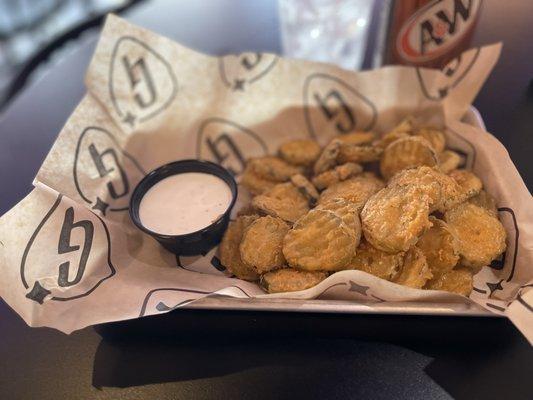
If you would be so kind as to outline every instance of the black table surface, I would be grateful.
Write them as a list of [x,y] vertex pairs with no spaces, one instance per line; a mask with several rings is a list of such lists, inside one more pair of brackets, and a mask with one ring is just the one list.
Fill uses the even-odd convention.
[[[78,331],[69,336],[47,328],[30,328],[4,303],[0,301],[0,399],[60,399],[65,398],[142,399],[292,398],[302,396],[310,398],[495,398],[524,399],[533,397],[532,372],[533,352],[530,345],[505,318],[448,318],[401,316],[341,315],[177,310],[167,315]],[[31,181],[63,124],[84,93],[83,76],[96,42],[97,32],[89,32],[37,72],[38,77],[20,93],[3,114],[0,124],[0,214],[4,213],[31,190]],[[473,45],[504,41],[501,59],[475,102],[490,132],[503,141],[529,189],[533,182],[533,141],[530,136],[533,123],[533,45],[532,2],[485,0]],[[215,0],[196,2],[158,0],[142,3],[124,14],[128,19],[198,50],[213,54],[250,50],[280,52],[279,21],[276,1]]]

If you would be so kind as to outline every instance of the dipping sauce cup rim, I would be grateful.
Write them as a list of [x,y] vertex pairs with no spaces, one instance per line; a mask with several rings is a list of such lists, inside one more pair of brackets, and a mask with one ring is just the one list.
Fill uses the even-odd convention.
[[[184,159],[165,164],[149,172],[137,185],[134,190],[130,199],[129,208],[129,214],[131,219],[137,228],[152,236],[167,239],[181,239],[189,236],[207,233],[208,234],[212,228],[232,210],[237,199],[238,191],[237,183],[230,172],[222,166],[209,161],[193,159]],[[166,234],[150,230],[142,224],[139,214],[139,210],[141,202],[144,196],[154,185],[168,177],[189,172],[196,173],[204,173],[213,175],[224,181],[228,186],[232,193],[232,199],[225,211],[215,220],[210,224],[199,230],[177,235]]]

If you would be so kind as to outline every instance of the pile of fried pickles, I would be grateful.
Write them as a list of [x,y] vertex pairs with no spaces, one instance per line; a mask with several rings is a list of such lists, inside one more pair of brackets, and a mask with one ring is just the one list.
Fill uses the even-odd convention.
[[483,188],[482,180],[473,173],[459,167],[465,162],[460,154],[446,148],[444,131],[435,128],[417,126],[413,117],[408,117],[391,131],[378,138],[372,132],[355,132],[338,136],[323,148],[315,140],[303,139],[287,141],[280,146],[278,155],[249,159],[240,183],[254,195],[250,205],[242,209],[235,220],[231,221],[220,245],[220,258],[223,265],[238,278],[258,282],[268,293],[275,293],[303,290],[314,286],[336,271],[359,270],[398,284],[414,288],[450,291],[467,297],[472,289],[473,275],[503,253],[506,247],[506,233],[499,219],[495,201]]

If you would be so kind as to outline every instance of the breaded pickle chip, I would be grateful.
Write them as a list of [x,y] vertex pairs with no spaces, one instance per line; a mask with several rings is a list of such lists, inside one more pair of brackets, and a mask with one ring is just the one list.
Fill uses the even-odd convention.
[[378,161],[383,153],[383,149],[381,147],[370,145],[359,145],[347,143],[343,143],[340,147],[339,153],[337,157],[337,162],[341,164],[350,162],[357,163],[365,163],[369,162]]
[[432,167],[438,164],[437,154],[428,141],[421,137],[408,137],[399,139],[389,145],[384,151],[380,163],[380,170],[383,177],[388,180],[395,174],[401,170],[426,165]]
[[434,217],[430,217],[430,222],[434,225],[424,233],[419,240],[416,245],[425,255],[430,271],[435,275],[441,274],[452,270],[457,264],[459,260],[458,241],[454,234],[445,222]]
[[506,247],[506,232],[501,222],[487,210],[474,204],[466,202],[461,204],[445,213],[444,218],[452,230],[457,236],[459,244],[459,251],[461,258],[461,264],[475,268],[487,265],[505,251]]
[[415,131],[415,136],[420,136],[427,140],[432,146],[434,150],[438,153],[440,153],[444,151],[446,144],[446,139],[444,134],[441,130],[433,128],[420,128]]
[[359,245],[361,237],[361,225],[360,220],[357,209],[354,204],[341,198],[337,198],[328,201],[317,206],[316,209],[327,210],[334,212],[338,216],[342,219],[347,226],[353,231],[355,239],[355,248]]
[[498,216],[498,210],[496,204],[496,200],[488,193],[484,190],[481,190],[478,194],[470,198],[468,202],[476,205],[485,209],[493,216],[497,218]]
[[291,176],[303,172],[302,168],[290,164],[280,158],[273,156],[263,156],[265,157],[252,158],[248,161],[247,165],[255,175],[261,178],[277,182],[284,182],[289,180]]
[[455,180],[432,167],[422,166],[421,167],[413,168],[400,171],[389,180],[388,186],[403,185],[415,185],[426,192],[430,199],[430,212],[437,210],[443,212],[462,201],[461,189],[455,181]]
[[384,149],[390,144],[398,139],[410,136],[414,133],[413,119],[410,115],[403,120],[394,128],[390,131],[383,135],[380,140],[376,141],[375,145]]
[[347,144],[360,145],[372,143],[376,137],[373,132],[365,132],[355,132],[337,136],[337,139]]
[[283,238],[291,227],[281,219],[269,216],[259,218],[254,221],[245,229],[240,246],[240,253],[242,261],[251,267],[260,274],[282,267],[286,263],[282,251]]
[[333,139],[323,150],[316,162],[315,162],[313,170],[314,174],[317,175],[330,169],[334,167],[337,163],[337,157],[339,153],[342,142],[337,139]]
[[425,289],[440,290],[456,293],[465,296],[469,296],[473,287],[473,275],[471,271],[463,268],[458,268],[435,276],[426,283]]
[[355,253],[355,245],[356,239],[352,231],[341,218],[331,211],[314,209],[296,222],[294,226],[285,236],[283,244],[283,253],[289,265],[295,268],[312,271],[321,270],[335,271],[340,270],[347,265]]
[[394,253],[388,253],[376,248],[363,239],[357,249],[355,255],[345,269],[351,269],[360,270],[390,281],[394,280],[400,272],[405,254],[404,252]]
[[415,246],[413,246],[406,254],[399,275],[394,280],[395,283],[414,288],[422,288],[428,280],[432,278],[432,274],[429,269],[426,259],[422,251]]
[[275,185],[274,187],[264,193],[253,198],[252,203],[253,207],[269,215],[280,218],[284,220],[292,223],[304,215],[309,211],[309,206],[307,198],[290,182]]
[[239,248],[245,229],[260,217],[256,215],[239,216],[236,220],[230,222],[219,247],[221,263],[233,274],[240,279],[252,281],[259,279],[259,276],[255,270],[250,266],[244,263],[241,257]]
[[328,274],[326,272],[316,271],[302,271],[290,268],[285,268],[269,272],[261,276],[260,285],[269,293],[290,292],[304,290],[315,286],[323,280],[327,278]]
[[317,189],[322,190],[334,184],[345,180],[362,172],[363,170],[362,166],[358,164],[354,163],[345,163],[334,168],[326,171],[316,176],[312,180],[313,184],[315,185]]
[[440,169],[443,173],[447,174],[456,169],[465,161],[462,156],[456,152],[449,150],[445,150],[439,154],[439,165]]
[[308,199],[309,205],[314,206],[318,202],[319,194],[317,190],[313,184],[304,176],[300,174],[296,174],[291,177],[291,182],[300,192],[302,194]]
[[425,230],[431,226],[429,219],[429,208],[430,198],[423,190],[413,185],[395,186],[384,188],[372,196],[365,205],[361,213],[362,228],[365,238],[375,247],[384,251],[392,253],[406,251],[416,243]]
[[308,167],[313,165],[320,155],[322,149],[316,141],[309,139],[297,139],[295,140],[287,141],[280,146],[279,153],[282,158],[289,163],[295,165]]
[[273,187],[278,183],[276,182],[262,178],[257,175],[248,167],[246,167],[241,177],[240,181],[241,185],[250,191],[254,195],[262,194]]
[[319,199],[319,205],[335,198],[341,198],[351,202],[355,205],[358,210],[361,210],[367,201],[372,195],[380,190],[385,186],[383,182],[372,173],[366,172],[349,179],[343,181],[332,185],[322,192]]
[[478,194],[481,190],[483,185],[480,179],[473,173],[469,171],[461,169],[456,169],[449,173],[449,176],[453,178],[456,181],[460,188],[460,196],[463,202],[464,201]]

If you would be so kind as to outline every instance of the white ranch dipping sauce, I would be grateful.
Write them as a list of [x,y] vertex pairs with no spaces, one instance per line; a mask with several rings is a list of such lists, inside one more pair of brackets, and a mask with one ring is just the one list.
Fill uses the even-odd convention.
[[170,176],[155,184],[144,194],[139,207],[139,216],[143,225],[150,230],[158,233],[170,235],[180,235],[195,232],[208,226],[218,219],[228,208],[232,200],[232,193],[230,187],[221,179],[211,174],[205,173],[189,172]]

